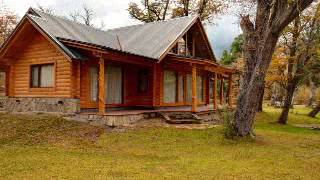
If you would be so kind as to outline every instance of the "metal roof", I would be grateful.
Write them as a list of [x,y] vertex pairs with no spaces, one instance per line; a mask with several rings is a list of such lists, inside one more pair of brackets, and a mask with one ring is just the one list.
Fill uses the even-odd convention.
[[[130,26],[103,31],[95,28],[71,21],[64,18],[44,13],[34,9],[29,9],[27,16],[52,38],[56,41],[60,38],[94,45],[124,52],[157,60],[160,60],[161,57],[176,40],[183,35],[183,33],[191,27],[199,17],[182,17],[168,20]],[[67,48],[65,46],[60,48]]]

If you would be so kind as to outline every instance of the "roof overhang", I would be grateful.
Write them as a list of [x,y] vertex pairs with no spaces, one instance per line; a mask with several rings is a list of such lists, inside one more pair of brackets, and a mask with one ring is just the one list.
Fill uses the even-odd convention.
[[206,43],[208,50],[209,48],[211,58],[216,62],[217,61],[214,54],[212,47],[209,41],[209,39],[203,25],[199,16],[195,16],[192,21],[188,26],[188,27],[183,30],[176,39],[176,40],[171,43],[161,55],[158,62],[159,63],[167,56],[172,48],[173,48],[180,38],[182,38],[197,22],[199,25],[199,27],[202,35]]
[[9,37],[5,42],[1,48],[0,51],[0,56],[1,60],[3,58],[10,47],[14,38],[19,32],[23,31],[23,25],[24,27],[25,23],[29,23],[51,43],[55,47],[69,60],[71,61],[73,59],[77,59],[80,57],[77,55],[69,49],[55,37],[53,37],[42,29],[39,25],[31,19],[27,13],[21,20],[16,27]]

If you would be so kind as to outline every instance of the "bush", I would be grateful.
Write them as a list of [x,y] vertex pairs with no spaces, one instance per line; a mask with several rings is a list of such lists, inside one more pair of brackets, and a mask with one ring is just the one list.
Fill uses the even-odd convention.
[[232,139],[237,136],[236,130],[235,128],[234,113],[229,110],[225,109],[225,110],[221,112],[221,114],[223,121],[223,127],[224,125],[223,132],[224,134],[227,139]]

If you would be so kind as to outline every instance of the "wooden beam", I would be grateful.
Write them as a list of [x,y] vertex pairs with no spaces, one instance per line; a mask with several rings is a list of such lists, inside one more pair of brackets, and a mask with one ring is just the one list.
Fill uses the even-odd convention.
[[217,73],[214,73],[214,79],[213,92],[213,96],[214,100],[213,98],[213,104],[214,110],[217,110]]
[[197,71],[196,67],[193,66],[192,69],[192,112],[197,112]]
[[101,55],[99,62],[99,95],[98,100],[99,98],[99,112],[100,114],[104,114],[105,112],[105,103],[106,105],[105,100],[105,61],[103,57]]
[[194,32],[192,35],[192,57],[196,57],[196,52],[195,54],[196,51],[195,38]]
[[232,75],[229,76],[228,85],[228,103],[229,107],[232,107]]
[[224,80],[225,79],[221,78],[220,89],[220,104],[223,105],[224,104],[223,100],[224,102]]

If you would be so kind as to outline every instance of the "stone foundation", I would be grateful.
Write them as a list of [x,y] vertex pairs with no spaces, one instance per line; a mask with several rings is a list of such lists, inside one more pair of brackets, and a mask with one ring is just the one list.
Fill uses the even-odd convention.
[[109,127],[127,126],[128,125],[133,124],[141,120],[149,118],[149,115],[148,118],[145,114],[141,114],[121,115],[108,115],[88,114],[80,114],[73,117],[69,118],[70,120],[83,122],[88,123],[92,125],[104,127],[108,126]]
[[47,112],[62,113],[66,114],[73,113],[79,113],[80,111],[80,100],[78,99],[56,98],[0,98],[0,110],[12,112]]

